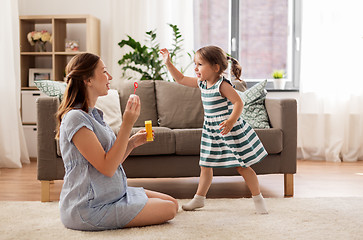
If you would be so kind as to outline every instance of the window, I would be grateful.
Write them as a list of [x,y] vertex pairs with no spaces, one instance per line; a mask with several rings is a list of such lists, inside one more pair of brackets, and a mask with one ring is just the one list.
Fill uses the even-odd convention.
[[[285,70],[287,81],[286,88],[298,88],[299,82],[299,63],[300,15],[299,8],[300,0],[194,0],[194,19],[196,23],[195,34],[195,50],[206,45],[218,45],[234,57],[239,60],[242,66],[243,70],[242,78],[251,84],[262,79],[271,79],[273,70]],[[272,87],[272,81],[268,86]]]
[[229,0],[194,0],[194,20],[195,24],[194,33],[194,45],[196,50],[204,46],[211,45],[216,45],[220,47],[226,51],[229,49],[229,23],[230,19],[229,10]]

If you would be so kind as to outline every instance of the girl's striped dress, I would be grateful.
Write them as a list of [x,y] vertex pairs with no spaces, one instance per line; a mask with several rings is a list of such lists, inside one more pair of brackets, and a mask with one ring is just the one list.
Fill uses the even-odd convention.
[[220,90],[220,86],[223,81],[226,81],[233,86],[231,82],[223,77],[211,87],[207,89],[207,85],[206,81],[199,81],[198,84],[201,91],[201,96],[205,113],[204,116],[204,122],[201,141],[200,158],[200,166],[217,168],[240,167],[248,167],[262,160],[267,154],[267,153],[257,135],[247,122],[240,117],[238,119],[229,133],[225,135],[220,134],[219,124],[225,120],[228,119],[233,109],[233,104],[226,98],[221,96]]

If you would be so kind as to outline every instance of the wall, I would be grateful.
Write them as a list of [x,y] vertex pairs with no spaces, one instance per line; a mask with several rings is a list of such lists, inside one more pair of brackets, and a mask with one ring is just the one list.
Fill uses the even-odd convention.
[[285,91],[287,92],[280,91],[274,92],[276,91],[270,91],[267,93],[267,97],[272,98],[292,98],[297,100],[298,102],[300,95],[300,93],[298,92],[293,92]]
[[[111,11],[111,0],[61,0],[63,1],[55,0],[18,0],[19,16],[24,15],[86,15],[90,14],[100,19],[101,27],[101,57],[104,61],[107,66],[111,66],[112,61],[109,46],[108,37],[110,34],[112,26],[110,13]],[[84,36],[77,35],[77,31],[71,33],[71,37],[75,39],[84,39]],[[110,71],[113,69],[109,69]]]

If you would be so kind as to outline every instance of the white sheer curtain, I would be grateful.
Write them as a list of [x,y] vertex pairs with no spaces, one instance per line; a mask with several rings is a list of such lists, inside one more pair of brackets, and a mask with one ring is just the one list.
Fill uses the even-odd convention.
[[0,0],[0,31],[3,35],[0,39],[0,100],[1,107],[0,120],[0,167],[13,168],[19,168],[23,165],[20,163],[29,163],[28,151],[27,150],[20,117],[20,75],[19,44],[19,31],[18,8],[17,1],[9,0]]
[[[111,0],[112,22],[110,41],[110,54],[112,61],[112,72],[114,79],[111,83],[116,84],[119,80],[121,76],[121,69],[117,62],[127,52],[126,49],[121,49],[117,43],[124,39],[129,35],[143,44],[145,44],[145,32],[156,29],[157,33],[157,38],[160,43],[160,48],[171,48],[172,38],[173,37],[171,28],[167,25],[168,23],[175,24],[179,27],[184,39],[183,46],[184,50],[190,52],[193,50],[193,0],[134,0]],[[186,57],[180,65],[186,66],[189,61]],[[101,39],[108,39],[104,35]]]
[[352,0],[341,0],[337,1],[325,0],[318,0],[314,1],[303,1],[303,6],[301,54],[301,93],[299,103],[298,143],[303,158],[338,162],[363,160],[363,29],[362,25],[363,19],[363,2]]

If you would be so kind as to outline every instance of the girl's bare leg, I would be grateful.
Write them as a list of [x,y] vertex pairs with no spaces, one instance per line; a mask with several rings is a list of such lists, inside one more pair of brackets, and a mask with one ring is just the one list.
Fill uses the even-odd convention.
[[194,197],[190,202],[182,206],[183,210],[189,211],[194,210],[197,208],[200,208],[204,206],[204,201],[206,197],[206,195],[210,187],[213,177],[213,168],[201,167],[201,171],[200,178],[196,195]]
[[237,170],[242,177],[244,178],[246,183],[252,194],[252,198],[253,198],[256,210],[257,213],[262,214],[267,214],[268,212],[266,208],[264,199],[261,193],[260,194],[260,189],[258,179],[256,174],[254,170],[250,167],[245,168],[241,167],[237,167]]
[[239,174],[243,177],[247,185],[253,196],[259,195],[260,194],[260,190],[259,183],[257,176],[254,170],[250,167],[245,168],[241,167],[237,167],[237,170]]
[[200,196],[204,196],[205,197],[211,185],[211,184],[213,177],[213,168],[203,167],[201,167],[201,171],[200,178],[197,191],[196,194]]
[[135,218],[128,223],[125,227],[134,227],[151,225],[164,223],[174,218],[178,210],[178,204],[177,200],[170,196],[165,194],[148,190],[144,190],[149,199],[144,207]]

